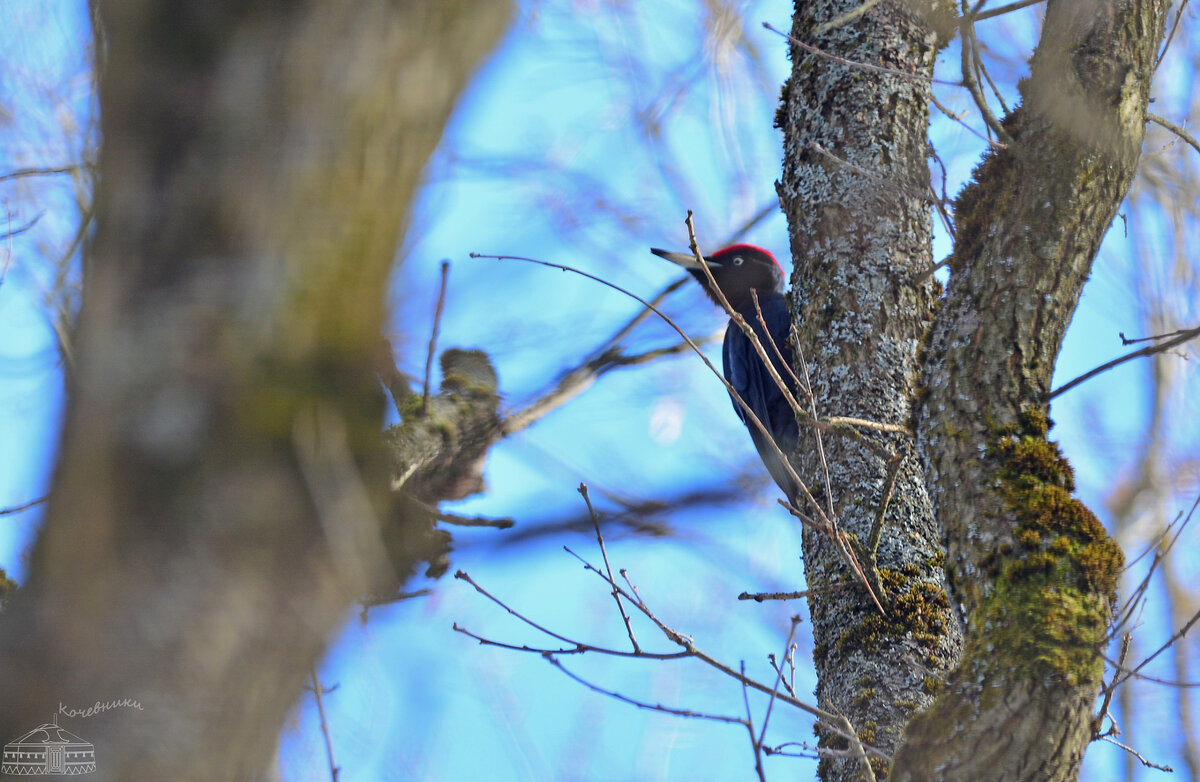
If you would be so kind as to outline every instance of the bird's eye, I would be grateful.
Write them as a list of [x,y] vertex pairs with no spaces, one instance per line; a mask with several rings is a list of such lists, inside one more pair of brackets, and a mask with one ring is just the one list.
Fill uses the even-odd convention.
[[744,264],[744,259],[740,256],[735,256],[732,262],[734,266],[740,266]]

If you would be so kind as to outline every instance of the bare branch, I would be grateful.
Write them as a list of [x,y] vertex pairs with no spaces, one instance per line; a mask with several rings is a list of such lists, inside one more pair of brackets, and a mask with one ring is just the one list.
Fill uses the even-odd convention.
[[564,265],[521,256],[488,255],[472,252],[469,257],[478,258],[489,258],[497,260],[516,260],[572,272],[593,280],[628,296],[641,303],[657,315],[682,337],[687,344],[699,357],[712,374],[718,378],[730,395],[746,414],[747,419],[763,434],[783,464],[787,466],[795,480],[799,482],[799,479],[767,429],[754,412],[733,387],[713,365],[696,344],[674,321],[654,305],[633,293],[613,283],[584,271]]
[[[760,782],[766,782],[765,774],[762,762],[762,743],[760,738],[756,740],[747,686],[743,683],[742,688],[743,700],[746,716],[744,724],[747,729],[755,760],[755,771]],[[740,671],[743,677],[745,676],[745,663],[743,659],[740,663]],[[764,721],[763,730],[765,732],[766,725]],[[768,705],[768,716],[770,707]]]
[[1198,152],[1200,152],[1200,143],[1181,127],[1155,114],[1147,114],[1147,119],[1167,129],[1194,148]]
[[642,709],[662,712],[682,717],[702,719],[720,722],[745,725],[746,721],[740,718],[681,709],[666,706],[659,704],[652,704],[634,699],[617,692],[600,687],[586,680],[570,671],[551,653],[544,653],[543,658],[573,680],[593,691],[607,696]]
[[335,761],[331,737],[323,703],[323,694],[333,690],[324,690],[314,665],[310,670],[312,685],[311,689],[314,695],[320,722],[321,729],[326,749],[331,782],[338,782],[340,770]]
[[1135,750],[1128,746],[1119,742],[1109,736],[1103,736],[1101,740],[1108,742],[1122,749],[1134,757],[1145,766],[1169,773],[1173,773],[1173,768],[1165,765],[1156,764],[1148,760]]
[[981,21],[993,18],[1044,2],[1046,0],[1017,0],[1017,2],[1013,2],[995,9],[971,14],[970,16],[973,21]]
[[[1122,638],[1122,642],[1116,666],[1112,682],[1102,690],[1104,696],[1099,710],[1093,720],[1092,728],[1095,739],[1104,735],[1110,734],[1100,734],[1104,719],[1108,715],[1108,711],[1112,698],[1117,686],[1117,678],[1119,670],[1124,664],[1133,636],[1129,633],[1125,633]],[[1115,730],[1115,722],[1111,730]]]
[[[601,376],[614,369],[649,363],[660,358],[685,352],[690,348],[687,342],[682,342],[636,354],[621,353],[617,347],[611,347],[565,373],[554,388],[523,408],[507,416],[503,422],[503,432],[507,435],[523,430],[554,410],[570,401],[585,391]],[[695,339],[696,344],[705,344],[714,340],[716,335]]]
[[1184,343],[1200,335],[1200,326],[1176,333],[1174,338],[1156,345],[1149,346],[1127,354],[1097,367],[1079,376],[1067,383],[1052,391],[1049,398],[1051,399],[1098,375],[1127,361],[1137,358],[1164,352],[1176,346]]
[[428,346],[424,373],[422,406],[421,410],[423,415],[428,413],[428,403],[430,395],[430,382],[431,370],[436,348],[436,342],[439,331],[441,317],[444,305],[449,267],[449,261],[443,260],[441,264],[441,273],[439,291],[435,309],[431,334]]
[[880,2],[880,0],[866,0],[861,5],[832,20],[817,27],[813,32],[814,36],[821,36],[833,29],[846,25],[866,13],[872,8]]
[[79,170],[81,166],[77,164],[53,167],[35,167],[13,170],[0,175],[0,182],[22,178],[63,174],[73,173]]
[[473,580],[465,571],[459,570],[454,575],[455,579],[466,581],[479,593],[493,602],[524,623],[549,636],[565,643],[579,645],[570,639],[546,628],[521,614],[490,593]]
[[824,51],[800,40],[791,35],[776,28],[767,22],[762,22],[763,27],[768,30],[784,37],[793,45],[815,56],[835,62],[845,66],[870,72],[894,76],[917,82],[942,84],[949,86],[963,86],[962,82],[955,82],[928,77],[882,66],[853,61]]
[[[41,212],[26,223],[18,227],[7,230],[0,234],[0,241],[11,238],[27,231],[34,227],[45,213]],[[4,275],[0,275],[0,282],[2,282]],[[7,262],[5,269],[7,271]]]
[[[760,733],[755,743],[756,747],[760,747],[765,739],[765,735],[778,689],[783,681],[782,668],[775,666],[777,675],[772,693],[768,703]],[[791,616],[789,632],[784,645],[784,654],[787,655],[792,646],[796,630],[801,620],[799,615]],[[744,666],[742,672],[744,676]]]
[[1136,674],[1160,654],[1186,635],[1191,628],[1198,622],[1200,622],[1200,609],[1161,646],[1154,652],[1147,657],[1133,669],[1126,672],[1125,676],[1118,680],[1117,684],[1124,682]]
[[1179,7],[1176,11],[1175,19],[1163,45],[1155,61],[1154,67],[1155,73],[1170,47],[1173,40],[1178,29],[1185,10],[1188,4],[1189,0],[1182,0]]
[[969,12],[967,0],[962,0],[963,16],[960,20],[960,39],[962,83],[968,90],[981,113],[983,119],[987,125],[996,135],[1001,145],[1007,147],[1013,145],[1013,140],[992,112],[975,78],[972,67],[972,53],[978,46]]
[[368,618],[369,609],[376,607],[402,602],[419,597],[432,595],[432,590],[428,588],[423,588],[415,591],[401,592],[381,597],[368,598],[360,601],[361,610],[359,616],[360,621],[365,624]]
[[612,571],[598,518],[590,500],[586,484],[580,483],[578,490],[586,503],[595,531],[598,545],[601,551],[606,570],[607,580],[612,587],[611,593],[615,601],[624,624],[630,641],[635,653],[641,652],[633,630],[630,619],[624,608],[619,595],[619,591],[613,579]]
[[0,516],[15,514],[47,501],[48,495],[27,502],[23,504],[6,508],[0,509]]
[[469,517],[450,513],[435,509],[433,513],[434,518],[445,523],[465,527],[489,527],[497,529],[509,529],[515,525],[515,521],[510,517],[494,518],[479,516]]
[[653,660],[675,660],[689,658],[690,654],[685,651],[680,652],[658,653],[642,651],[635,652],[599,647],[581,642],[569,641],[573,646],[555,649],[531,647],[527,645],[515,645],[489,639],[472,632],[454,622],[452,629],[475,640],[482,645],[535,654],[569,655],[589,653],[601,654],[607,656],[635,658]]
[[753,593],[743,592],[738,595],[738,600],[753,600],[757,602],[780,600],[790,600],[794,599],[805,598],[812,594],[822,592],[832,591],[833,587],[823,587],[825,588],[788,592],[775,592]]

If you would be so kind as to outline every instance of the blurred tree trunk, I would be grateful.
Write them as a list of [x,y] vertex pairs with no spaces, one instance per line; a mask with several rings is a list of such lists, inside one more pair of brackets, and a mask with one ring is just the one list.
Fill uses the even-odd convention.
[[86,291],[78,329],[78,357],[54,490],[26,585],[3,618],[0,736],[17,736],[64,708],[122,699],[137,700],[142,709],[118,708],[87,724],[101,779],[260,779],[273,762],[279,731],[329,635],[337,629],[354,597],[390,584],[413,563],[385,560],[379,523],[389,517],[388,468],[380,433],[384,400],[371,361],[381,339],[389,275],[417,181],[466,80],[506,27],[511,4],[489,0],[245,3],[226,1],[107,0],[98,7],[103,143],[95,242],[85,269]]
[[[779,118],[785,133],[784,173],[779,189],[792,238],[796,319],[821,415],[852,416],[911,427],[911,435],[889,435],[888,445],[905,456],[876,559],[889,613],[882,617],[861,588],[811,597],[820,706],[844,713],[867,741],[894,755],[893,780],[1073,779],[1092,734],[1092,710],[1103,672],[1102,650],[1122,556],[1092,513],[1074,498],[1071,469],[1047,436],[1050,375],[1096,251],[1131,182],[1139,158],[1156,52],[1161,42],[1168,0],[1051,0],[1029,79],[1021,84],[1023,104],[1003,120],[1008,143],[993,150],[956,203],[956,238],[949,285],[941,300],[931,277],[930,187],[926,162],[929,83],[935,56],[954,31],[955,3],[884,1],[862,16],[816,35],[818,26],[860,6],[859,0],[797,0],[793,36],[840,59],[911,73],[911,79],[830,60],[792,46],[793,67]],[[885,464],[855,443],[825,438],[833,499],[843,528],[865,542],[883,492]],[[805,530],[805,567],[811,588],[852,579],[825,535]],[[825,760],[820,771],[825,780],[858,779],[853,761]],[[811,437],[799,455],[810,486],[824,485]],[[844,742],[823,733],[823,747],[846,747]]]

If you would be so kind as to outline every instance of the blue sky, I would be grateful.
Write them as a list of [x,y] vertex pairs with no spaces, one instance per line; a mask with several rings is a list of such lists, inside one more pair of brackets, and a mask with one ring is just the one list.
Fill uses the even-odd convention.
[[[707,250],[774,198],[781,139],[770,127],[778,86],[788,72],[785,43],[759,23],[789,27],[790,3],[774,0],[739,4],[756,61],[743,50],[704,49],[704,17],[695,3],[663,1],[618,13],[609,3],[526,4],[509,35],[475,79],[431,165],[394,282],[396,345],[403,370],[421,375],[441,260],[452,261],[440,346],[483,347],[497,364],[506,404],[519,407],[638,310],[637,302],[580,277],[521,263],[468,258],[469,252],[517,254],[575,265],[645,296],[658,292],[677,272],[648,253],[648,246],[685,246],[684,210],[693,209]],[[428,585],[433,595],[375,611],[366,625],[351,617],[320,669],[324,683],[339,687],[325,699],[342,780],[677,780],[749,778],[753,765],[741,728],[645,712],[585,690],[535,656],[481,647],[451,629],[452,622],[510,644],[545,642],[449,575]],[[614,511],[612,497],[661,498],[688,486],[722,485],[734,474],[762,475],[722,388],[692,356],[608,375],[580,398],[492,450],[487,465],[488,492],[455,505],[455,512],[516,517],[520,529],[582,514],[576,486],[586,480],[600,509]],[[674,511],[671,537],[635,536],[613,528],[607,549],[615,567],[624,567],[660,616],[712,653],[767,679],[766,653],[780,654],[790,615],[804,606],[737,603],[738,592],[803,588],[798,529],[766,491],[730,507]],[[37,246],[59,240],[76,215],[61,177],[25,192],[4,191],[25,220],[44,210],[40,233],[9,243],[9,270],[0,294],[0,508],[22,503],[46,491],[62,401],[58,356],[41,297],[48,273]],[[457,529],[454,564],[533,619],[580,640],[620,646],[625,634],[604,586],[561,546],[598,563],[594,539],[571,533],[520,545],[504,545],[502,531]],[[1062,382],[1125,351],[1116,333],[1136,331],[1138,310],[1128,282],[1169,229],[1153,211],[1111,231],[1067,338],[1055,377]],[[1099,512],[1118,457],[1143,427],[1145,363],[1129,363],[1055,402],[1056,433],[1079,473],[1081,495]],[[33,106],[57,93],[75,110],[86,104],[79,5],[48,2],[0,11],[0,51],[25,64],[24,76],[2,84],[12,105]],[[742,690],[694,663],[655,664],[581,656],[565,663],[596,684],[653,702],[740,715]],[[22,112],[0,128],[0,170],[49,161],[78,149],[49,113]],[[280,763],[286,780],[328,779],[315,711],[305,699],[282,736]],[[995,75],[1010,86],[1033,39],[1032,13],[988,26]],[[950,169],[951,194],[969,175],[981,142],[958,124],[938,119],[931,136]],[[711,334],[723,320],[697,291],[687,287],[668,300],[667,309],[691,334]],[[0,518],[0,566],[20,578],[22,555],[39,513]],[[786,258],[786,225],[776,212],[746,237]],[[777,709],[771,727],[778,741],[813,741],[809,721]],[[1087,757],[1087,779],[1111,779],[1117,751],[1094,745]],[[810,775],[811,760],[770,759],[768,778]],[[668,344],[670,330],[652,322],[633,339],[635,349]],[[810,642],[801,634],[797,690],[811,693]],[[647,146],[638,119],[662,124],[662,144]],[[970,108],[968,96],[947,89],[941,96],[954,112]],[[1171,748],[1144,735],[1142,747],[1169,763]],[[671,648],[643,624],[638,636],[658,651]],[[947,78],[956,78],[957,53],[951,48],[942,57]],[[1146,637],[1161,637],[1161,618],[1149,617]],[[1195,417],[1179,422],[1180,432],[1195,432]],[[949,250],[940,236],[935,256]]]

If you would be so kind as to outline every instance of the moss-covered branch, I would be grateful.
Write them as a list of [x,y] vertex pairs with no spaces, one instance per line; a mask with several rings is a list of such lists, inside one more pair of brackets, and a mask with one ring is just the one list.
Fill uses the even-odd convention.
[[946,296],[933,325],[923,376],[923,402],[918,415],[918,445],[935,507],[948,540],[947,563],[956,603],[961,604],[969,624],[963,659],[934,706],[910,724],[892,772],[895,780],[1073,779],[1079,770],[1102,672],[1101,652],[1122,554],[1092,513],[1070,494],[1074,487],[1070,469],[1048,437],[1047,406],[1054,363],[1096,252],[1132,180],[1140,152],[1155,55],[1163,34],[1167,0],[1072,2],[1051,1],[1029,78],[1020,85],[1023,102],[1004,122],[1015,143],[989,155],[957,202],[957,238]]

